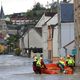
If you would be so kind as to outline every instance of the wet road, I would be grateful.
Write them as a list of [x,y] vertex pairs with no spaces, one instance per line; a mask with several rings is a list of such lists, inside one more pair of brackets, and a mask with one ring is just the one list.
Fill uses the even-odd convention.
[[80,73],[78,72],[76,72],[72,75],[59,74],[57,75],[48,75],[44,74],[38,75],[40,74],[34,74],[33,70],[32,69],[32,60],[28,58],[24,57],[18,57],[10,55],[0,55],[0,80],[80,80]]

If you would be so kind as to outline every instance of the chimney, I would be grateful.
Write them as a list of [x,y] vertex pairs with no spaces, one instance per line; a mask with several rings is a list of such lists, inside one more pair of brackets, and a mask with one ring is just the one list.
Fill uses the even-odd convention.
[[67,1],[68,0],[64,0],[62,1],[66,3]]

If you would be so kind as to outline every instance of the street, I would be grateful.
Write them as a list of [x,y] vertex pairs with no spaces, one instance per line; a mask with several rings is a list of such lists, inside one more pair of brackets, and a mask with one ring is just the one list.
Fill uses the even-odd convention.
[[11,55],[0,55],[0,80],[80,80],[80,73],[79,72],[75,72],[73,75],[69,75],[63,74],[54,75],[40,74],[42,75],[38,74],[34,74],[34,73],[32,69],[32,59],[31,59],[24,57],[19,57]]

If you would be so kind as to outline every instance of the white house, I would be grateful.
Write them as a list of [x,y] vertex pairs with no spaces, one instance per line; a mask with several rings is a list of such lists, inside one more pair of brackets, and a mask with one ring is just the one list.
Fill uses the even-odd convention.
[[[27,30],[23,37],[23,39],[20,39],[20,47],[23,48],[21,47],[28,48],[28,47],[31,48],[29,47],[36,48],[34,47],[38,48],[42,48],[42,24],[44,24],[47,20],[51,18],[52,17],[45,17],[44,13],[42,17],[36,25],[35,27],[29,28],[29,30]],[[22,47],[22,45],[23,45],[23,46]]]
[[[60,4],[61,8],[61,48],[62,48],[66,45],[68,44],[70,44],[68,45],[69,47],[67,47],[68,52],[69,51],[74,48],[75,44],[75,41],[72,45],[71,44],[68,43],[72,42],[74,39],[74,11],[73,4],[71,3],[62,3]],[[60,55],[63,56],[67,55],[66,54],[66,52],[61,51]],[[69,45],[71,45],[70,47]],[[70,53],[69,52],[69,54],[70,54]]]
[[42,29],[41,28],[37,28],[31,27],[33,28],[28,28],[23,36],[20,40],[20,48],[24,51],[22,52],[24,55],[25,51],[24,53],[25,50],[27,54],[28,52],[27,53],[28,50],[31,51],[30,49],[34,48],[38,49],[42,49]]
[[[27,30],[23,37],[20,39],[20,47],[23,48],[28,48],[26,49],[31,48],[36,48],[34,47],[38,48],[42,48],[43,49],[43,53],[45,58],[48,58],[48,27],[49,25],[53,25],[53,26],[57,24],[58,20],[57,19],[57,14],[55,13],[49,13],[51,12],[47,13],[43,14],[43,15],[39,21],[36,25],[35,27],[29,28],[29,30]],[[52,42],[54,49],[53,47],[53,52],[51,53],[56,53],[52,56],[57,57],[58,55],[58,41],[57,43],[58,39],[58,28],[56,25],[54,29],[53,30],[53,34],[55,35],[52,35],[54,40]]]
[[[58,30],[58,26],[56,24],[58,23],[58,14],[56,14],[52,17],[51,15],[51,19],[50,17],[46,22],[45,19],[46,16],[47,17],[48,17],[45,13],[45,17],[44,18],[43,16],[35,27],[42,27],[42,33],[43,47],[43,51],[45,58],[48,58],[49,54],[48,56],[49,52],[48,54],[48,39],[49,35],[48,26],[53,25],[54,26],[55,24],[56,26],[53,30],[52,28],[53,32],[53,33],[52,37],[53,35],[52,40],[52,57],[65,56],[66,54],[65,49],[63,47],[68,44],[72,41],[74,40],[74,23],[73,8],[73,4],[71,3],[62,3],[60,4],[61,8],[61,17],[60,15],[61,21],[61,35]],[[71,45],[70,43],[69,47],[66,48],[69,50],[70,50],[74,48],[75,44],[75,42]],[[58,48],[60,47],[58,47],[61,42],[61,47],[60,53],[58,52]],[[60,43],[58,42],[59,36],[60,34],[61,41]],[[43,23],[44,22],[46,23]]]
[[[19,41],[22,42],[20,41],[24,42],[23,48],[29,48],[33,47],[33,48],[35,47],[44,49],[43,50],[43,52],[44,58],[51,59],[49,58],[53,59],[51,58],[56,58],[60,56],[65,56],[66,54],[66,52],[64,48],[64,46],[68,44],[72,41],[74,40],[74,24],[73,9],[73,4],[71,3],[61,3],[60,7],[61,5],[61,35],[59,32],[58,21],[58,14],[56,13],[49,13],[51,12],[47,13],[49,12],[43,14],[43,15],[34,28],[31,28],[27,31],[26,32],[24,36],[23,35],[23,40]],[[60,34],[61,42],[61,50],[64,50],[64,51],[60,51],[60,54],[59,51],[59,34]],[[75,45],[75,43],[71,44],[73,45],[69,44],[72,46],[67,47],[68,51],[70,49],[73,49]],[[70,13],[67,13],[68,12]]]
[[[44,58],[50,59],[52,57],[58,57],[58,25],[57,27],[58,20],[57,16],[58,16],[56,13],[46,12],[41,18],[37,24],[36,23],[36,27],[41,27],[42,29],[42,42],[43,52]],[[51,53],[49,53],[48,47],[50,47],[50,43],[48,42],[49,34],[49,28],[48,30],[49,26],[53,26],[52,27],[51,33],[52,32],[50,35],[52,36],[52,41],[51,42],[52,48],[51,46],[52,50],[51,48]],[[48,45],[48,43],[49,43],[49,44]]]
[[[39,35],[39,31],[38,33],[35,28],[31,28],[28,33],[24,35],[24,42],[25,48],[28,48],[28,42],[29,44],[30,49],[32,47],[33,48],[37,47],[35,48],[42,48],[42,37],[40,33]],[[40,29],[42,28],[37,28]],[[29,42],[28,40],[29,38]]]

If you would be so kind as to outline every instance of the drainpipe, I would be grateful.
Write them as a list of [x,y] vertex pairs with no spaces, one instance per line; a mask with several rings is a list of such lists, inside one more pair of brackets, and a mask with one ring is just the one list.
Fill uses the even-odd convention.
[[66,47],[62,47],[65,49],[65,56],[67,56],[67,48]]

